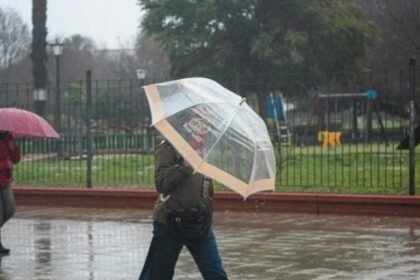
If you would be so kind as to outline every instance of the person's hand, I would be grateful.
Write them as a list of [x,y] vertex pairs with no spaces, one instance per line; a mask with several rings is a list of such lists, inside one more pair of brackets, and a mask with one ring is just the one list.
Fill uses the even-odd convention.
[[184,159],[183,162],[183,166],[188,167],[191,165]]

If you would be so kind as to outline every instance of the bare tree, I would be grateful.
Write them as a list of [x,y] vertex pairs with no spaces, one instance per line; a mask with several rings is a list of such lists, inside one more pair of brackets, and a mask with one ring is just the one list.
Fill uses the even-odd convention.
[[138,62],[138,67],[145,68],[148,72],[147,76],[152,79],[161,78],[165,78],[169,75],[170,64],[168,54],[160,47],[156,41],[151,38],[147,36],[138,36],[138,37],[135,49]]
[[120,46],[120,49],[116,50],[103,50],[98,52],[98,58],[101,57],[101,61],[107,64],[109,71],[105,74],[114,78],[131,79],[136,78],[136,71],[139,67],[147,70],[147,79],[161,79],[166,77],[169,72],[169,60],[167,54],[151,38],[139,35],[136,41],[134,48],[128,44]]
[[[79,34],[75,34],[60,40],[64,45],[63,54],[61,60],[61,76],[63,80],[68,81],[81,80],[85,79],[87,69],[88,70],[92,70],[94,79],[126,79],[135,77],[135,72],[133,71],[128,77],[126,72],[117,70],[124,69],[133,65],[137,65],[134,50],[128,48],[117,50],[99,50],[93,39]],[[54,63],[52,61],[48,63],[49,69],[53,69]],[[49,79],[55,79],[51,75]]]
[[383,9],[384,19],[386,20],[386,24],[389,29],[393,33],[395,37],[402,41],[403,44],[407,44],[418,53],[420,52],[420,40],[419,36],[420,26],[420,2],[417,0],[401,0],[397,1],[393,0],[383,0]]
[[85,78],[87,69],[93,71],[93,75],[97,78],[97,71],[98,71],[95,67],[95,58],[96,46],[94,42],[91,38],[83,36],[78,34],[75,34],[62,40],[64,46],[63,49],[63,54],[61,62],[62,70],[62,80],[81,80]]
[[0,6],[0,69],[4,70],[9,68],[15,63],[20,60],[28,54],[29,47],[30,43],[30,36],[27,25],[23,21],[19,14],[12,9],[2,9]]
[[381,69],[385,68],[389,70],[406,68],[410,57],[419,55],[420,51],[420,1],[416,0],[359,0],[363,7],[364,6],[370,17],[378,25],[382,38],[382,42],[377,45],[372,57],[372,63],[374,68]]

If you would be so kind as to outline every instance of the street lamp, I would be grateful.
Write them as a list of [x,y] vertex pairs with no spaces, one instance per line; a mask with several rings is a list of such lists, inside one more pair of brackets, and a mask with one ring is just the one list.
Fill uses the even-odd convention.
[[[55,124],[56,128],[59,133],[61,132],[61,102],[60,81],[60,56],[62,55],[63,51],[63,44],[59,42],[57,38],[55,42],[56,43],[54,43],[50,45],[52,50],[53,55],[55,56],[56,64],[56,94],[55,115],[54,120],[55,118]],[[62,148],[62,144],[60,138],[57,143],[57,156],[58,158],[62,158],[63,154]]]
[[147,72],[147,70],[145,69],[140,68],[136,70],[136,74],[137,78],[138,79],[142,81],[145,79]]

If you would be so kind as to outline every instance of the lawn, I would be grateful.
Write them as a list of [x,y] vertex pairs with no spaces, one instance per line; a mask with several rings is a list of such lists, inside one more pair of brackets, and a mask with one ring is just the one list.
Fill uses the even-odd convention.
[[[95,156],[92,163],[92,181],[94,186],[107,187],[140,187],[149,188],[153,187],[153,183],[154,163],[152,155],[111,155]],[[24,160],[15,167],[15,185],[28,186],[73,186],[82,187],[86,186],[87,170],[87,160],[84,158],[77,158],[59,160],[52,158],[48,158],[31,160]]]
[[[316,192],[349,193],[396,194],[408,194],[409,163],[408,152],[398,150],[393,146],[387,146],[381,144],[373,145],[345,145],[334,148],[322,148],[317,146],[283,148],[282,156],[277,158],[277,170],[276,190],[280,192]],[[92,180],[94,187],[103,188],[153,188],[154,161],[153,155],[135,154],[95,155],[92,164]],[[15,166],[15,186],[58,186],[85,187],[87,174],[86,158],[77,158],[58,160],[51,156],[46,158],[30,159],[25,159],[19,164]],[[420,170],[420,153],[416,161],[416,170]],[[416,181],[420,183],[420,172],[416,172]],[[227,190],[221,185],[216,183],[216,189]]]

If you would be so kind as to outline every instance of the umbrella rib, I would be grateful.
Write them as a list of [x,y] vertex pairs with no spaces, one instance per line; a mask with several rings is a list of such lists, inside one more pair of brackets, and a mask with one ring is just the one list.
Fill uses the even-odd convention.
[[220,134],[216,139],[212,146],[211,146],[206,154],[203,158],[205,160],[196,168],[199,169],[203,162],[207,160],[208,156],[215,147],[219,142],[225,133],[229,125],[232,121],[234,117],[238,111],[240,107],[243,103],[243,100],[241,100],[241,101],[234,109],[231,113],[229,117],[226,121],[222,123],[220,127],[222,127],[223,128]]
[[251,175],[249,179],[249,182],[248,183],[252,182],[253,179],[255,175],[257,162],[256,163],[257,159],[257,141],[255,141],[254,143],[253,141],[254,147],[254,155],[252,168]]

